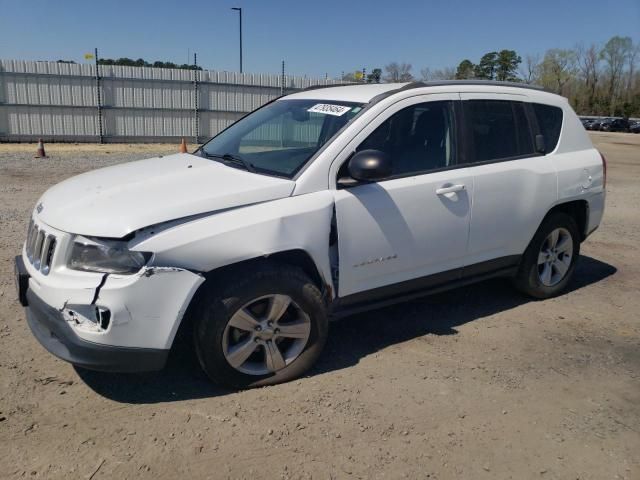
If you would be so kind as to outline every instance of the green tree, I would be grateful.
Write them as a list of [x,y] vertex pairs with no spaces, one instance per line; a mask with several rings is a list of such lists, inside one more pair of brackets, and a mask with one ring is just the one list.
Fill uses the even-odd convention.
[[465,79],[470,79],[474,78],[476,66],[469,60],[465,58],[458,66],[455,74],[455,78],[460,80]]
[[522,61],[521,57],[513,50],[505,50],[500,51],[497,56],[496,62],[495,75],[496,80],[503,81],[518,81],[517,72],[519,66]]
[[126,66],[149,67],[164,68],[198,70],[202,70],[202,67],[194,65],[190,65],[186,64],[178,65],[172,62],[156,61],[152,64],[141,58],[134,60],[124,57],[115,60],[106,58],[101,58],[98,60],[98,64],[103,65],[119,65]]
[[479,79],[494,80],[496,75],[496,71],[498,67],[498,52],[489,52],[482,56],[479,63],[475,67],[475,77]]
[[381,82],[382,74],[382,70],[379,68],[375,68],[370,72],[372,73],[367,74],[367,83],[379,83]]
[[566,49],[551,49],[546,52],[540,67],[540,81],[543,86],[559,94],[562,94],[566,84],[574,78],[577,70],[576,65],[577,59],[575,51]]

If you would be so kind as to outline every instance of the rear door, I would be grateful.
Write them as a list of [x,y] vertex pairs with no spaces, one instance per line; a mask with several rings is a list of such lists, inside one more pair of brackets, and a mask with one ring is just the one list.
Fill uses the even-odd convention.
[[489,270],[510,266],[517,263],[519,255],[523,253],[549,208],[557,200],[557,176],[555,167],[549,157],[535,151],[534,140],[537,124],[526,96],[498,94],[467,94],[461,94],[466,138],[466,161],[474,182],[473,201],[469,236],[468,263]]

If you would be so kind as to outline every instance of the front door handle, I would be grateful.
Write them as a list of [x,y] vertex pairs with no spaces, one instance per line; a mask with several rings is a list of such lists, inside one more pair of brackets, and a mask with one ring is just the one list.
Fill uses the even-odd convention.
[[442,187],[436,190],[436,194],[439,195],[443,195],[451,193],[454,193],[462,191],[466,188],[464,184],[455,184],[457,185],[452,185],[444,187]]

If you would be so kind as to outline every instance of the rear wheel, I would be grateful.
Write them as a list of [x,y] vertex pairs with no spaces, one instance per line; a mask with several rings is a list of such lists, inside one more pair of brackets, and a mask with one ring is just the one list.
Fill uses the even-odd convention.
[[560,294],[566,287],[572,276],[579,253],[580,245],[578,228],[573,218],[562,212],[556,212],[549,215],[543,222],[534,236],[523,256],[515,282],[518,289],[524,293],[536,298],[548,298]]
[[273,264],[265,264],[257,269],[236,274],[222,282],[213,283],[205,292],[195,313],[195,345],[200,364],[209,377],[217,383],[236,388],[247,388],[284,382],[300,376],[315,363],[323,348],[328,330],[326,310],[321,293],[315,284],[298,268]]

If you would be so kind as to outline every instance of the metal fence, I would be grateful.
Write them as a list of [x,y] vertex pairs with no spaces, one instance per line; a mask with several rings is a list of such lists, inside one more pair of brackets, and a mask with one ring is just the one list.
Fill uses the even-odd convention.
[[212,136],[247,113],[280,95],[311,86],[336,84],[340,81],[273,74],[242,74],[234,72],[202,71],[156,68],[99,65],[97,75],[95,65],[11,60],[0,60],[0,141],[31,141],[42,137],[45,141],[114,142],[173,141],[181,137],[189,137],[197,143]]

